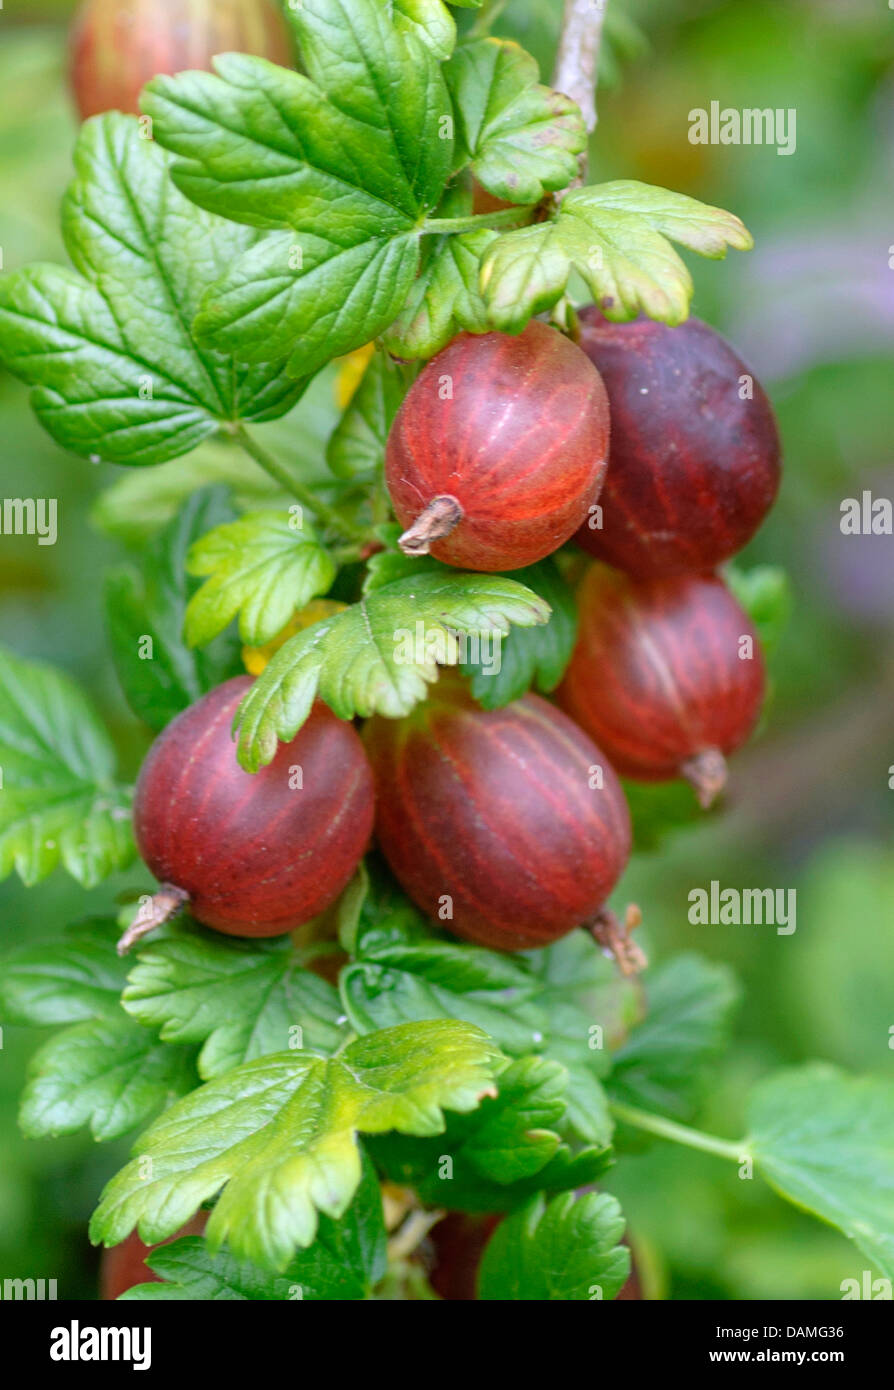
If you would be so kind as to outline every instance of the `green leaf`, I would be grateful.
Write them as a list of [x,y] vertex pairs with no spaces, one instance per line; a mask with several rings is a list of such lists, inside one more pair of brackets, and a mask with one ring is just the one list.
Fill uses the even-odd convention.
[[366,1033],[403,1022],[452,1017],[473,1024],[489,1034],[502,1049],[513,1055],[524,1055],[539,1048],[542,1011],[529,1006],[541,987],[528,969],[511,957],[464,944],[434,940],[419,928],[415,941],[399,919],[383,922],[358,934],[355,950],[359,958],[341,971],[340,986],[344,1006],[354,1028]]
[[[223,433],[208,440],[188,457],[158,465],[150,470],[122,470],[115,481],[98,496],[90,512],[90,522],[105,533],[121,538],[130,549],[142,550],[153,534],[170,521],[186,499],[199,488],[216,485],[227,486],[236,512],[277,507],[286,509],[295,499],[270,477],[231,434]],[[333,390],[339,367],[334,363],[316,375],[294,408],[279,419],[253,426],[251,437],[269,452],[283,458],[308,487],[319,488],[325,500],[338,501],[336,487],[323,459],[326,441],[339,417]]]
[[189,497],[169,525],[149,543],[137,566],[119,567],[107,575],[105,591],[106,616],[115,668],[125,696],[134,712],[154,730],[160,730],[178,713],[227,678],[242,671],[235,635],[228,635],[199,653],[188,648],[183,633],[187,606],[198,585],[186,572],[187,556],[194,541],[211,527],[229,520],[233,514],[222,488],[204,490]]
[[91,888],[134,858],[129,791],[116,783],[114,749],[93,708],[76,685],[51,667],[25,662],[0,647],[0,880],[15,870],[27,886],[46,878],[59,863],[85,888]]
[[452,143],[445,125],[450,102],[436,56],[407,26],[396,27],[381,0],[307,0],[287,12],[299,38],[307,76],[276,67],[262,59],[229,53],[215,60],[216,75],[194,72],[154,79],[143,94],[144,109],[153,117],[155,138],[179,156],[173,175],[181,191],[200,205],[247,224],[278,230],[234,263],[207,299],[195,329],[208,344],[255,362],[291,352],[290,369],[301,376],[378,335],[397,315],[418,271],[421,224],[439,200],[452,160]]
[[96,1141],[116,1139],[147,1120],[173,1099],[191,1090],[196,1082],[193,1050],[162,1044],[152,1032],[129,1019],[120,1010],[117,1018],[98,1018],[72,1026],[54,1037],[32,1057],[20,1112],[20,1126],[29,1138],[68,1134],[88,1125]]
[[[436,58],[444,60],[452,53],[456,38],[456,26],[447,6],[442,0],[394,0],[393,22],[398,30],[411,33],[430,49]],[[475,0],[476,5],[482,0]]]
[[584,1141],[604,1147],[611,1141],[614,1126],[601,1080],[612,1066],[609,1049],[616,1030],[637,1010],[636,990],[630,981],[619,977],[615,965],[604,956],[588,932],[574,931],[544,950],[528,954],[543,989],[538,1000],[545,1016],[543,1053],[564,1065],[569,1074],[568,1100],[566,1123],[571,1132]]
[[171,1236],[205,1200],[221,1192],[206,1233],[212,1252],[226,1239],[232,1255],[283,1270],[297,1247],[310,1245],[316,1232],[318,1211],[338,1220],[348,1208],[362,1176],[356,1133],[381,1133],[391,1129],[427,1136],[444,1130],[443,1109],[468,1110],[476,1107],[503,1060],[485,1035],[467,1025],[441,1021],[405,1025],[353,1041],[337,1058],[325,1059],[310,1053],[280,1053],[243,1064],[174,1105],[137,1143],[138,1156],[108,1184],[91,1226],[91,1239],[115,1245],[136,1225],[147,1244]]
[[303,967],[301,954],[289,937],[260,942],[228,938],[196,928],[173,927],[166,938],[141,947],[137,964],[132,966],[122,1002],[127,1012],[141,1023],[159,1030],[162,1040],[203,1044],[198,1063],[199,1073],[205,1080],[218,1076],[237,1065],[294,1045],[329,1054],[344,1041],[343,1014],[337,991],[323,979]]
[[610,1141],[613,1126],[599,1079],[609,1068],[608,1040],[619,995],[629,1012],[631,987],[621,981],[587,934],[576,931],[552,947],[526,955],[507,955],[457,942],[433,938],[427,924],[400,894],[375,882],[355,917],[350,934],[342,942],[356,960],[342,970],[339,981],[344,1008],[356,1030],[367,1032],[406,1021],[437,1017],[461,1019],[484,1029],[510,1057],[540,1054],[562,1063],[569,1075],[567,1125],[576,1136],[603,1149]]
[[554,1157],[560,1145],[559,1135],[552,1128],[561,1118],[565,1110],[564,1093],[568,1075],[561,1066],[536,1057],[528,1057],[513,1063],[500,1076],[497,1096],[482,1103],[472,1123],[464,1125],[465,1133],[453,1157],[456,1165],[467,1164],[481,1176],[504,1185],[530,1177]]
[[445,1135],[435,1139],[415,1139],[392,1134],[369,1140],[370,1149],[381,1172],[392,1182],[413,1188],[422,1201],[435,1206],[446,1204],[451,1210],[475,1213],[505,1213],[521,1206],[537,1193],[551,1194],[587,1187],[602,1178],[613,1162],[610,1151],[595,1144],[573,1151],[568,1143],[560,1140],[552,1158],[528,1176],[517,1178],[510,1184],[483,1176],[469,1163],[453,1165],[452,1174],[444,1160],[455,1158],[461,1143],[455,1120],[450,1120]]
[[678,955],[643,976],[646,998],[646,1015],[615,1054],[607,1087],[613,1099],[682,1119],[690,1118],[702,1097],[708,1068],[728,1043],[732,1017],[742,995],[732,971],[727,966],[709,961],[695,954]]
[[212,530],[192,545],[186,562],[190,575],[211,576],[191,598],[185,614],[185,635],[190,647],[204,646],[225,629],[239,612],[239,638],[248,645],[261,646],[272,640],[298,610],[329,589],[336,575],[336,565],[298,509],[297,515],[276,511],[252,512]]
[[531,567],[515,572],[514,577],[529,587],[550,605],[551,614],[547,623],[542,626],[510,632],[499,647],[499,668],[493,669],[481,663],[464,663],[461,668],[470,678],[472,694],[484,708],[489,710],[503,707],[521,696],[533,686],[542,693],[549,693],[557,687],[570,660],[577,633],[577,609],[573,593],[562,577],[553,559],[549,558]]
[[706,257],[723,258],[729,245],[738,250],[749,250],[753,241],[741,221],[731,214],[661,188],[632,181],[618,181],[572,191],[565,197],[555,220],[504,233],[486,252],[482,266],[482,288],[495,328],[519,332],[532,315],[554,306],[565,291],[572,270],[579,272],[604,315],[612,321],[627,321],[642,313],[673,326],[687,319],[693,287],[690,272],[670,244],[672,240]]
[[462,44],[445,67],[445,76],[456,110],[458,167],[469,165],[481,185],[493,195],[519,205],[538,203],[545,193],[566,187],[578,174],[578,156],[586,149],[587,133],[577,103],[539,83],[537,62],[517,44],[508,40],[488,38]]
[[793,606],[793,597],[789,577],[783,568],[775,566],[758,566],[746,571],[735,565],[729,565],[724,572],[726,582],[736,598],[748,614],[757,629],[762,645],[767,652],[772,652],[776,647],[789,621]]
[[125,964],[114,949],[121,929],[114,918],[91,918],[69,927],[61,940],[24,946],[4,957],[0,965],[0,1007],[7,1022],[35,1026],[82,1022],[92,1018],[121,1019],[120,996],[126,977]]
[[605,1194],[589,1193],[579,1197],[567,1193],[553,1198],[548,1204],[538,1195],[524,1208],[501,1222],[485,1249],[479,1272],[478,1297],[484,1300],[553,1301],[615,1299],[630,1271],[630,1251],[619,1244],[625,1225],[617,1200]]
[[124,1293],[121,1299],[138,1301],[175,1298],[194,1301],[273,1300],[328,1300],[349,1301],[365,1299],[386,1271],[386,1236],[379,1184],[373,1167],[366,1159],[358,1192],[345,1215],[338,1222],[321,1215],[316,1240],[307,1250],[299,1252],[280,1276],[248,1262],[237,1260],[224,1251],[212,1257],[203,1238],[185,1237],[155,1250],[146,1263],[168,1283],[140,1285]]
[[493,230],[481,229],[457,235],[453,234],[429,238],[426,243],[422,268],[410,289],[401,312],[383,335],[383,342],[389,351],[402,358],[417,359],[434,357],[461,329],[480,334],[491,326],[488,310],[479,287],[482,256],[498,235]]
[[539,1057],[527,1057],[512,1064],[498,1077],[498,1095],[485,1099],[472,1115],[450,1118],[445,1134],[431,1139],[409,1139],[392,1135],[372,1142],[373,1155],[392,1180],[413,1187],[424,1203],[465,1211],[505,1211],[515,1209],[537,1191],[559,1191],[591,1183],[611,1165],[606,1149],[591,1147],[574,1154],[558,1132],[565,1110],[568,1075],[564,1067]]
[[341,478],[371,478],[383,467],[387,437],[404,395],[407,382],[401,368],[384,353],[377,350],[370,360],[359,384],[330,439],[326,451],[327,463],[334,474]]
[[75,153],[76,177],[63,204],[63,235],[75,270],[46,265],[33,265],[0,280],[0,359],[33,388],[32,404],[41,422],[60,444],[80,454],[131,465],[156,463],[185,454],[228,422],[268,420],[290,409],[305,385],[285,375],[281,364],[238,369],[229,356],[197,348],[189,326],[203,293],[257,240],[259,234],[199,211],[171,186],[166,157],[153,141],[142,137],[137,120],[110,112],[83,125]]
[[894,1278],[894,1086],[889,1080],[850,1077],[828,1066],[814,1065],[778,1073],[755,1087],[748,1106],[749,1146],[762,1175],[785,1198],[840,1229],[887,1278]]
[[9,1021],[40,1026],[63,1023],[75,1024],[53,1037],[31,1060],[20,1116],[22,1129],[29,1138],[68,1133],[88,1124],[96,1140],[113,1139],[144,1122],[174,1097],[187,1091],[197,1082],[192,1049],[164,1046],[153,1033],[132,1021],[122,1012],[120,998],[127,967],[115,950],[119,929],[115,919],[91,918],[70,927],[61,941],[23,947],[7,956],[0,967],[0,1004]]
[[278,740],[291,740],[305,720],[317,695],[342,719],[379,713],[393,718],[406,714],[426,695],[426,687],[437,678],[438,663],[455,666],[460,655],[456,631],[479,635],[506,631],[511,623],[526,626],[545,621],[550,611],[544,601],[514,580],[482,574],[424,572],[376,590],[344,611],[295,635],[279,650],[243,700],[238,714],[240,763],[251,772],[273,759]]

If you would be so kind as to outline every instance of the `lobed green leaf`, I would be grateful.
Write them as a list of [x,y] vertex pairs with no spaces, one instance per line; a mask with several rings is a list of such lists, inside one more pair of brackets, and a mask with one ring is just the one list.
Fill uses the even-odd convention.
[[311,599],[328,591],[336,575],[335,563],[299,510],[285,512],[268,510],[246,513],[237,520],[214,528],[191,545],[186,564],[190,575],[211,576],[192,597],[185,613],[185,636],[190,647],[205,646],[239,614],[239,636],[246,645],[261,646],[273,639],[286,625],[296,611],[306,606]]
[[50,667],[23,661],[0,648],[0,766],[3,772],[0,793],[0,880],[15,870],[27,886],[45,879],[59,863],[86,889],[130,863],[135,854],[130,817],[130,791],[116,781],[114,748],[91,705],[75,683]]
[[756,1086],[748,1104],[749,1147],[764,1178],[787,1199],[840,1229],[889,1279],[894,1278],[894,1086],[889,1080],[873,1077],[853,1078],[829,1066],[815,1065],[780,1072]]
[[319,1211],[337,1220],[347,1211],[361,1178],[361,1157],[355,1136],[394,1130],[427,1136],[444,1130],[444,1109],[474,1110],[504,1060],[479,1029],[455,1022],[434,1021],[400,1026],[356,1040],[331,1060],[308,1052],[278,1053],[245,1063],[187,1096],[157,1121],[138,1143],[138,1156],[108,1184],[91,1225],[92,1239],[115,1245],[136,1225],[147,1244],[171,1236],[208,1198],[220,1193],[206,1232],[212,1253],[226,1240],[232,1254],[282,1271],[299,1247],[314,1241]]
[[366,1299],[386,1271],[386,1236],[379,1183],[372,1165],[365,1159],[362,1178],[355,1197],[344,1216],[337,1222],[322,1214],[314,1244],[296,1255],[280,1276],[247,1261],[234,1259],[226,1250],[212,1256],[204,1239],[193,1237],[179,1239],[154,1251],[148,1258],[148,1265],[167,1282],[140,1285],[125,1292],[120,1298],[135,1301],[174,1299],[194,1301],[277,1300],[327,1300],[350,1301]]
[[[206,343],[255,362],[290,354],[290,368],[297,376],[311,373],[327,361],[374,338],[396,317],[418,270],[421,224],[440,198],[452,158],[449,97],[431,42],[444,47],[431,25],[437,9],[418,0],[398,11],[399,23],[379,0],[307,0],[287,12],[299,39],[307,76],[285,70],[260,59],[230,53],[215,60],[216,74],[190,73],[155,79],[144,92],[144,107],[153,118],[155,137],[179,157],[173,172],[179,188],[197,204],[247,224],[274,230],[272,235],[235,262],[206,301],[195,328]],[[428,43],[419,39],[417,17],[423,16]]]
[[536,1192],[563,1191],[591,1183],[611,1165],[608,1149],[593,1145],[575,1152],[561,1138],[567,1103],[568,1074],[563,1066],[540,1057],[529,1056],[513,1063],[498,1077],[496,1097],[483,1099],[481,1106],[471,1115],[450,1118],[445,1134],[431,1139],[389,1135],[370,1143],[375,1159],[393,1181],[412,1186],[425,1203],[454,1210],[478,1212],[514,1210]]
[[393,718],[406,714],[425,696],[428,685],[437,679],[438,663],[455,665],[460,657],[456,633],[505,632],[512,623],[524,626],[546,621],[549,611],[545,602],[515,580],[490,575],[426,571],[375,590],[348,609],[297,634],[284,644],[249,691],[238,712],[240,763],[251,772],[273,759],[278,740],[287,741],[296,736],[318,695],[342,718],[380,713]]
[[21,947],[5,956],[0,964],[0,1006],[8,1022],[34,1026],[74,1023],[96,1018],[121,1019],[120,996],[126,977],[125,965],[114,948],[121,931],[115,919],[97,917],[73,924],[61,939]]
[[457,148],[461,168],[468,164],[480,184],[494,196],[516,204],[535,204],[548,192],[566,187],[578,173],[578,158],[586,148],[587,134],[581,112],[573,100],[538,83],[538,64],[524,49],[510,40],[487,38],[461,44],[445,67],[445,76],[454,104],[458,125]]
[[229,938],[192,926],[173,926],[166,938],[142,946],[121,1000],[127,1012],[144,1025],[157,1029],[163,1041],[203,1044],[198,1063],[200,1076],[209,1080],[242,1063],[290,1047],[298,1036],[298,1046],[329,1055],[345,1040],[344,1019],[338,994],[331,984],[302,966],[302,955],[288,936],[261,942]]
[[479,661],[463,663],[461,669],[471,680],[471,690],[476,700],[487,710],[504,707],[533,687],[545,694],[552,692],[558,685],[570,660],[577,634],[577,608],[573,593],[562,577],[554,559],[549,558],[537,564],[515,572],[513,576],[530,588],[549,604],[551,612],[547,623],[541,626],[510,632],[499,647],[499,667],[490,667]]
[[708,1069],[728,1044],[732,1019],[742,995],[733,972],[726,966],[689,953],[674,957],[644,974],[645,1014],[615,1054],[607,1086],[611,1098],[649,1110],[656,1110],[680,1120],[690,1119],[703,1093]]
[[671,240],[711,259],[724,257],[727,247],[749,250],[754,242],[740,220],[731,214],[661,188],[632,181],[618,181],[570,191],[553,220],[506,233],[493,243],[483,257],[481,279],[485,300],[495,327],[512,332],[520,331],[532,315],[552,307],[565,292],[572,269],[582,277],[603,314],[612,321],[627,321],[641,313],[672,325],[687,319],[693,287],[690,272],[671,245]]
[[84,124],[75,151],[76,176],[63,204],[63,235],[75,270],[48,265],[31,266],[0,279],[0,359],[33,388],[31,401],[40,421],[60,444],[80,454],[130,465],[145,465],[179,457],[233,421],[265,421],[289,410],[307,384],[286,375],[280,362],[237,368],[229,355],[197,347],[189,326],[204,292],[258,239],[258,233],[199,211],[170,184],[167,158],[154,142],[143,137],[137,119],[109,112]]
[[478,1297],[484,1300],[586,1301],[615,1299],[630,1271],[630,1251],[619,1243],[625,1225],[617,1200],[606,1194],[589,1193],[578,1197],[566,1192],[547,1203],[542,1196],[534,1197],[527,1206],[501,1222],[485,1249],[479,1272]]
[[154,1033],[128,1018],[119,1008],[117,1017],[96,1018],[65,1029],[41,1048],[31,1060],[20,1110],[20,1127],[29,1138],[63,1135],[87,1126],[96,1141],[114,1140],[150,1119],[155,1112],[191,1090],[197,1081],[193,1049],[162,1044]]
[[345,1009],[354,1027],[363,1033],[405,1021],[437,1017],[461,1019],[484,1029],[513,1058],[537,1054],[562,1064],[568,1075],[566,1118],[568,1130],[587,1143],[604,1149],[610,1142],[613,1128],[601,1080],[611,1065],[609,1048],[633,1011],[635,998],[629,984],[621,981],[588,935],[578,931],[542,951],[512,956],[454,941],[435,938],[422,918],[401,895],[377,881],[357,891],[367,895],[353,907],[352,920],[341,941],[356,959],[341,971],[339,985]]
[[497,237],[497,233],[486,228],[469,232],[428,238],[424,249],[422,267],[409,292],[401,312],[383,335],[383,341],[388,350],[401,358],[416,359],[433,357],[461,330],[483,334],[491,325],[488,311],[479,287],[482,255]]

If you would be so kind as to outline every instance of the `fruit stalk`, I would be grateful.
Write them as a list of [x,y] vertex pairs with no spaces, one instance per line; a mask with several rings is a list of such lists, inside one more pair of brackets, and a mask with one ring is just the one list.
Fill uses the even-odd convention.
[[288,493],[293,496],[319,521],[336,533],[352,541],[364,543],[369,539],[363,530],[348,523],[335,508],[329,506],[310,488],[297,479],[270,454],[240,425],[234,432],[234,437],[243,449]]
[[663,1116],[653,1114],[614,1100],[610,1107],[614,1116],[622,1122],[667,1140],[739,1163],[749,1149],[748,1140],[727,1141],[673,1121]]

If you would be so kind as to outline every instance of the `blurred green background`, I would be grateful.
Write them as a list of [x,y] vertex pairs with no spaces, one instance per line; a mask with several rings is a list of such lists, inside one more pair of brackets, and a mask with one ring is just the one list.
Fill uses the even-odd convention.
[[[635,858],[622,887],[644,909],[648,944],[656,958],[687,947],[733,964],[745,986],[737,1033],[701,1122],[732,1138],[742,1130],[742,1099],[756,1075],[817,1056],[863,1072],[894,1072],[894,850],[891,839],[894,751],[894,538],[841,536],[839,504],[865,489],[893,498],[894,248],[894,13],[879,0],[665,0],[659,5],[610,0],[611,22],[591,165],[592,179],[624,177],[665,185],[738,212],[756,237],[756,251],[720,264],[697,262],[694,311],[725,332],[751,364],[775,401],[785,445],[786,478],[778,505],[744,560],[786,565],[794,584],[795,612],[772,664],[776,695],[762,734],[737,760],[725,809]],[[101,569],[150,533],[184,470],[182,462],[137,479],[63,454],[34,423],[23,386],[0,374],[3,495],[59,498],[62,525],[56,547],[38,547],[33,538],[0,537],[0,640],[24,655],[49,660],[80,678],[95,698],[133,772],[149,739],[125,709],[107,656],[102,620]],[[624,1205],[650,1294],[678,1298],[836,1298],[842,1278],[858,1276],[866,1261],[846,1241],[708,1156],[661,1145],[623,1161],[607,1180]],[[76,128],[64,78],[65,32],[71,0],[7,0],[0,14],[0,247],[6,270],[36,259],[63,259],[56,218]],[[0,1277],[57,1277],[60,1298],[95,1297],[97,1258],[86,1242],[85,1224],[103,1181],[121,1164],[124,1146],[97,1146],[88,1138],[26,1143],[17,1133],[14,1113],[35,1034],[6,1028],[0,1066]],[[28,893],[14,880],[0,887],[3,947],[46,937],[92,909],[108,910],[120,889],[141,882],[136,870],[86,895],[60,873]],[[692,927],[686,917],[687,893],[716,877],[725,886],[798,888],[798,929],[791,937],[757,927]],[[691,145],[688,113],[714,100],[731,107],[796,108],[797,150],[787,158],[770,147]],[[548,78],[560,0],[511,0],[496,30],[532,48]],[[302,411],[302,449],[325,429],[333,404],[329,382]],[[103,508],[105,531],[90,516],[99,492],[114,483],[124,490]]]

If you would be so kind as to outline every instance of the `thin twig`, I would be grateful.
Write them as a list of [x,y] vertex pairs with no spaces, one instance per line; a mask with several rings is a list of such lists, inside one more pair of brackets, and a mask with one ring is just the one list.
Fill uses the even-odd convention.
[[[574,100],[580,107],[588,134],[595,129],[597,118],[595,95],[599,53],[608,0],[564,0],[564,14],[554,75],[552,82],[553,88]],[[582,160],[581,176],[583,176],[586,161],[584,156]]]

